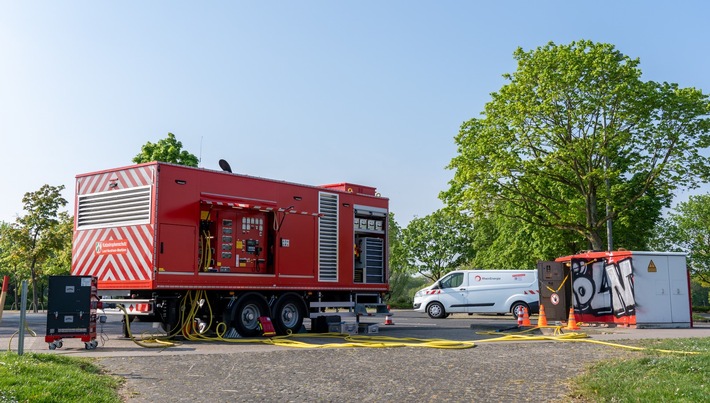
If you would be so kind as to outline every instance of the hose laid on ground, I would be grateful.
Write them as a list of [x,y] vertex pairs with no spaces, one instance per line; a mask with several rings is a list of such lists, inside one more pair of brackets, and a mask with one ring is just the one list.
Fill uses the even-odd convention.
[[[19,333],[19,330],[16,330],[11,336],[8,342],[8,350],[6,351],[11,351],[11,344],[14,337],[16,335]],[[36,332],[35,332],[27,325],[26,324],[25,329],[31,336],[29,337],[36,337]]]
[[179,344],[172,341],[166,339],[168,336],[161,337],[150,335],[148,336],[144,335],[139,339],[135,338],[132,333],[130,327],[130,321],[128,313],[124,306],[120,304],[117,304],[116,307],[121,310],[124,314],[124,319],[127,333],[130,339],[136,344],[142,347],[149,348],[164,348],[173,347]]
[[[374,348],[413,347],[417,348],[464,349],[475,347],[474,341],[457,341],[440,339],[397,338],[386,336],[366,336],[337,333],[307,334],[293,333],[283,336],[276,336],[269,338],[226,338],[227,324],[223,322],[217,323],[215,328],[216,336],[206,336],[204,332],[212,327],[213,313],[205,290],[189,291],[182,300],[181,305],[180,325],[172,334],[163,337],[149,336],[136,339],[130,334],[130,325],[127,312],[121,307],[126,317],[126,324],[130,336],[135,343],[143,347],[164,348],[174,346],[178,344],[165,339],[180,335],[191,341],[213,341],[235,343],[259,343],[283,347],[300,348],[351,348],[355,347]],[[542,328],[536,326],[527,328],[519,332],[489,339],[477,340],[478,343],[491,342],[536,341],[585,342],[640,351],[645,350],[667,353],[692,355],[701,353],[694,352],[654,349],[593,340],[585,333],[577,332],[564,332],[562,326],[542,326],[553,329],[553,335],[533,335],[527,334]],[[203,330],[196,329],[197,313],[205,303],[208,311],[209,322],[203,324]],[[298,338],[333,338],[342,339],[346,343],[332,343],[318,344],[299,341]],[[500,332],[479,332],[483,335],[500,335]]]
[[[542,327],[531,327],[522,331],[491,339],[478,340],[479,343],[486,342],[519,341],[548,341],[571,342],[583,342],[596,344],[619,348],[623,348],[638,351],[652,351],[671,354],[694,355],[701,354],[701,352],[697,352],[673,350],[657,349],[642,347],[632,346],[590,339],[586,333],[574,332],[564,332],[562,326],[544,326]],[[527,335],[525,334],[543,328],[549,328],[554,329],[553,336],[543,335]],[[477,332],[477,334],[486,335],[497,335],[501,333],[493,332]]]
[[[259,343],[283,347],[302,348],[348,348],[355,347],[378,348],[405,347],[417,347],[447,349],[463,349],[475,347],[474,341],[456,341],[440,339],[397,338],[385,336],[362,336],[338,333],[306,334],[299,334],[293,333],[283,336],[276,336],[269,338],[226,338],[227,324],[223,322],[218,322],[215,329],[217,335],[212,337],[207,336],[203,333],[212,326],[213,315],[211,306],[204,290],[199,290],[194,292],[188,292],[181,302],[179,327],[169,335],[161,337],[150,335],[143,335],[139,340],[131,334],[127,311],[121,305],[117,306],[124,312],[127,329],[129,336],[137,345],[149,348],[164,348],[171,347],[178,344],[165,339],[180,335],[191,341],[214,341],[236,343]],[[210,320],[203,324],[204,331],[199,331],[194,324],[197,319],[197,313],[204,303],[206,306]],[[331,343],[321,344],[309,343],[297,340],[297,338],[333,338],[342,339],[346,343]]]

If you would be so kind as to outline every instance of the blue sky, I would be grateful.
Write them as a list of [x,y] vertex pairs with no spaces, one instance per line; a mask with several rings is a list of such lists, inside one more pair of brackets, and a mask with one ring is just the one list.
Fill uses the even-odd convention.
[[313,185],[348,181],[377,187],[402,226],[416,216],[423,217],[443,206],[438,197],[453,174],[444,168],[457,153],[453,140],[462,122],[479,115],[491,95],[505,83],[501,76],[516,69],[512,54],[518,46],[528,51],[552,41],[565,44],[582,38],[614,44],[623,54],[640,59],[644,80],[666,81],[710,91],[709,13],[707,2],[602,1],[590,2],[568,1],[359,1],[247,1],[176,2],[160,1],[0,1],[0,221],[13,221],[22,211],[22,195],[45,184],[66,186],[67,207],[73,214],[74,175],[129,164],[147,141],[155,142],[173,132],[187,150],[201,157],[204,168],[218,169],[218,159],[228,159],[234,172]]

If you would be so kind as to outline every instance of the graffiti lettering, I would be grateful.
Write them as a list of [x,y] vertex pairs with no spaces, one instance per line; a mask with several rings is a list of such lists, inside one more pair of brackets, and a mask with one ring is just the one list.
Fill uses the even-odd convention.
[[611,305],[614,314],[618,317],[629,315],[635,315],[635,303],[633,283],[633,275],[631,259],[627,258],[618,262],[617,264],[610,264],[605,267],[606,274],[610,281],[612,298]]

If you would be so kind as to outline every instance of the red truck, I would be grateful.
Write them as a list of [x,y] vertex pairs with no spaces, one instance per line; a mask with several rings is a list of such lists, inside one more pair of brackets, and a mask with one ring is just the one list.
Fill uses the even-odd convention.
[[379,196],[375,188],[350,183],[310,186],[220,171],[155,162],[77,175],[76,182],[72,275],[97,277],[99,293],[107,300],[127,299],[123,304],[129,312],[160,323],[168,333],[183,327],[185,300],[191,292],[200,291],[199,314],[208,323],[220,323],[246,337],[260,335],[259,317],[270,317],[277,334],[300,331],[305,317],[316,315],[323,307],[350,306],[355,310],[374,306],[379,310],[385,309],[383,299],[388,291],[388,199]]

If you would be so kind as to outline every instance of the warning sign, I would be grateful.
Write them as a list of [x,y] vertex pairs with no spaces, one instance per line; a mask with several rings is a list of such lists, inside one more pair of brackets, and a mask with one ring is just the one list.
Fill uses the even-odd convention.
[[560,298],[558,294],[556,293],[552,293],[550,297],[550,302],[554,305],[558,305],[560,301]]
[[657,269],[655,264],[652,259],[648,266],[648,272],[657,272]]

